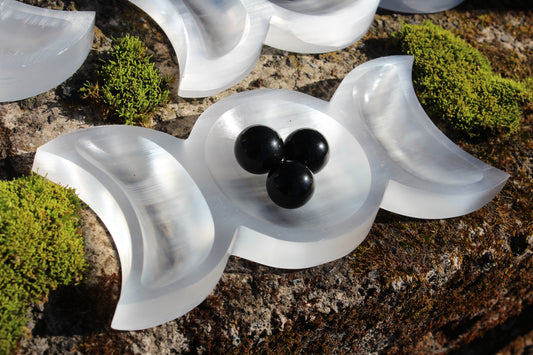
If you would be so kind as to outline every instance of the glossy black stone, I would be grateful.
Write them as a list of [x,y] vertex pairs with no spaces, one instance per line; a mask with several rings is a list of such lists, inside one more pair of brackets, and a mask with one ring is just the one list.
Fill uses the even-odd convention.
[[272,170],[268,175],[266,183],[267,191],[269,196],[274,203],[281,207],[291,209],[300,207],[307,203],[312,196],[314,191],[314,181],[312,172],[306,166],[299,162],[293,161],[284,161],[280,166]]
[[324,136],[316,130],[306,128],[293,131],[285,140],[285,158],[288,160],[293,160],[301,162],[309,168],[314,173],[318,173],[325,165],[329,158],[329,146]]
[[281,164],[284,153],[284,146],[283,141],[276,131],[268,127],[260,125],[255,125],[247,128],[240,133],[235,142],[234,151],[236,158],[241,167],[247,171],[256,174],[263,174],[268,172],[273,168]]

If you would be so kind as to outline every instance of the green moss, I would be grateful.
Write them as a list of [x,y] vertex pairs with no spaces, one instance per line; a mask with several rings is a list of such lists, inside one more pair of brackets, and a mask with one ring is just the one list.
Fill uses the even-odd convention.
[[522,113],[521,105],[532,100],[533,95],[524,83],[518,82],[493,73],[489,60],[476,49],[468,44],[460,38],[426,20],[422,25],[404,24],[401,30],[393,35],[403,53],[413,55],[415,59],[413,74],[414,85],[421,102],[431,116],[442,118],[454,129],[470,136],[476,136],[486,130],[492,131],[500,129],[513,133],[519,129]]
[[84,242],[80,234],[80,219],[81,203],[73,191],[52,183],[36,175],[9,181],[0,181],[0,353],[6,353],[12,350],[23,334],[23,328],[27,322],[26,313],[31,304],[41,301],[49,291],[61,285],[78,283],[87,268],[87,264],[84,257]]
[[152,117],[157,107],[166,104],[169,93],[168,89],[170,78],[166,76],[161,76],[158,70],[150,60],[151,56],[147,52],[147,48],[138,38],[127,35],[117,40],[107,59],[103,60],[98,70],[98,78],[96,83],[86,83],[81,90],[82,96],[100,106],[104,114],[104,118],[115,117],[127,125],[141,125],[146,127],[151,126]]

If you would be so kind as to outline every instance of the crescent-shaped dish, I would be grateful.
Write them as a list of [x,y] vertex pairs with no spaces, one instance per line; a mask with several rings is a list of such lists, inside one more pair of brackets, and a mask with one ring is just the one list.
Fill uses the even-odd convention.
[[56,86],[70,77],[84,62],[92,46],[95,12],[60,11],[41,8],[24,4],[14,0],[0,0],[0,102],[14,101],[24,99],[44,92]]

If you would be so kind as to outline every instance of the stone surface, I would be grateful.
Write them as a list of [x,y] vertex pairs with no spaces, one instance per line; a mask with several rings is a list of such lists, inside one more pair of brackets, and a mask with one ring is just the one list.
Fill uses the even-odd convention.
[[[449,132],[451,138],[469,152],[512,175],[502,193],[483,209],[467,216],[439,221],[415,220],[381,211],[366,241],[347,257],[315,268],[291,271],[275,269],[232,257],[217,287],[201,305],[183,317],[151,329],[135,332],[118,332],[109,328],[120,290],[120,268],[112,242],[104,227],[90,210],[85,211],[83,228],[91,270],[84,285],[54,291],[46,303],[34,306],[29,313],[28,333],[17,352],[26,354],[129,353],[244,353],[250,351],[272,353],[483,353],[532,354],[533,306],[533,208],[530,194],[533,187],[532,166],[533,155],[532,114],[530,110],[525,113],[523,129],[517,137],[494,136],[475,142],[465,141]],[[497,71],[507,76],[531,77],[533,72],[533,12],[527,1],[472,0],[451,11],[430,15],[400,15],[380,10],[368,34],[360,41],[344,50],[320,55],[295,54],[265,47],[253,71],[239,84],[215,96],[202,99],[184,99],[173,96],[168,106],[158,111],[153,128],[185,139],[199,115],[213,103],[236,92],[261,88],[281,88],[300,91],[328,101],[343,77],[357,65],[379,56],[396,54],[389,37],[404,21],[419,23],[428,18],[460,35],[488,55]],[[62,134],[85,127],[106,124],[98,110],[81,100],[77,92],[84,82],[93,78],[98,55],[110,49],[112,38],[127,33],[139,36],[146,42],[161,72],[178,77],[178,64],[167,39],[154,22],[134,6],[123,0],[24,0],[28,4],[66,10],[97,10],[96,36],[89,58],[71,79],[54,89],[31,99],[0,105],[0,178],[7,179],[29,172],[34,154],[38,146]]]

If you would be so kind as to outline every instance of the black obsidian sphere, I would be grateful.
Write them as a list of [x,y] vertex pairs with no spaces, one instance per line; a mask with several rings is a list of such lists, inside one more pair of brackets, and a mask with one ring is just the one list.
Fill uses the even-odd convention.
[[313,196],[314,188],[313,173],[303,164],[296,161],[284,161],[281,165],[271,171],[268,175],[266,183],[267,191],[269,196],[274,203],[283,208],[292,209],[303,206]]
[[268,127],[261,125],[255,125],[247,128],[240,133],[235,141],[234,152],[238,163],[247,171],[254,174],[263,174],[268,172],[273,168],[281,164],[284,154],[284,145],[283,141],[276,131]]
[[316,130],[305,128],[294,131],[285,139],[285,158],[288,160],[293,160],[301,162],[305,165],[314,173],[316,173],[324,167],[329,158],[329,146],[324,136]]

